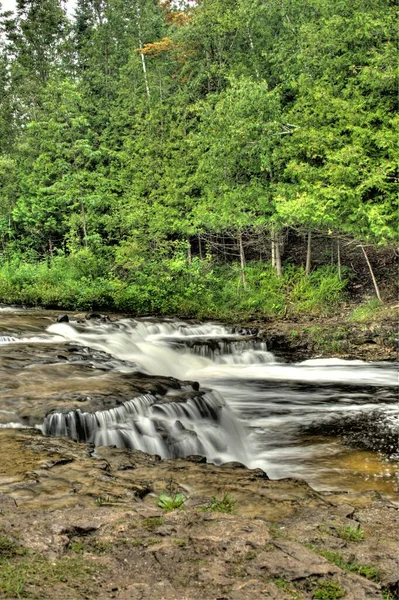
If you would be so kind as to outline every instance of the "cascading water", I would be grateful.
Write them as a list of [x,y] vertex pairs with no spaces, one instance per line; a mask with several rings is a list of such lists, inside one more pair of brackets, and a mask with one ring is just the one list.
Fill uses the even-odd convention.
[[[151,395],[137,397],[111,410],[86,413],[77,410],[66,413],[56,413],[48,415],[43,425],[43,431],[49,434],[66,435],[80,441],[89,441],[97,445],[113,445],[133,448],[171,458],[200,454],[217,463],[235,460],[248,464],[250,460],[245,441],[245,435],[242,425],[217,391],[202,391],[183,402],[174,402],[172,389],[166,401]],[[221,327],[213,325],[189,326],[184,323],[159,323],[125,320],[111,324],[99,324],[94,331],[84,327],[80,330],[68,324],[56,324],[49,327],[48,332],[110,354],[123,362],[113,367],[126,373],[136,371],[184,379],[218,362],[250,362],[250,342],[236,342],[234,334]],[[213,342],[213,358],[198,355],[192,348],[197,348],[200,339]],[[254,343],[253,353],[255,360],[271,361],[273,356],[265,351],[265,343]],[[236,354],[228,342],[230,338],[233,344],[247,348],[241,355]],[[224,337],[220,342],[220,333]]]
[[234,451],[235,458],[245,461],[249,460],[242,443],[243,433],[239,424],[227,408],[222,397],[215,392],[208,392],[191,398],[184,403],[162,402],[155,396],[151,394],[140,396],[109,410],[86,413],[78,410],[67,413],[54,413],[47,416],[43,425],[43,432],[47,434],[67,436],[77,441],[89,441],[96,445],[114,445],[118,447],[132,448],[159,455],[163,458],[175,458],[193,455],[204,455],[214,462],[225,462],[232,459],[231,439],[236,439]]
[[[397,451],[398,414],[397,403],[397,372],[394,364],[330,359],[313,359],[296,364],[279,362],[268,350],[264,341],[216,324],[191,324],[180,321],[166,321],[124,319],[112,322],[100,320],[52,324],[43,331],[43,314],[40,332],[37,327],[19,334],[9,327],[0,341],[0,345],[18,347],[46,346],[82,348],[68,360],[68,365],[85,365],[88,378],[91,370],[104,372],[105,387],[112,372],[128,378],[133,374],[142,373],[176,379],[183,383],[182,389],[173,389],[173,385],[162,393],[134,394],[110,405],[108,409],[51,411],[42,426],[44,433],[67,436],[99,445],[112,445],[135,448],[164,457],[182,457],[193,454],[205,455],[212,462],[221,463],[235,460],[252,467],[261,467],[272,477],[296,476],[304,478],[320,489],[334,487],[328,474],[341,469],[341,462],[334,468],[334,461],[346,456],[337,439],[367,450],[376,450],[393,457]],[[3,421],[12,410],[5,406]],[[392,476],[388,465],[382,476]],[[189,382],[199,381],[200,389]],[[58,363],[50,368],[61,369]]]

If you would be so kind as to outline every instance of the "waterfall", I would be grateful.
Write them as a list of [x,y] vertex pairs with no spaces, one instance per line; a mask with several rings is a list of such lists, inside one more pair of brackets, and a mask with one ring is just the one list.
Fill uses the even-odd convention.
[[[249,461],[242,441],[244,437],[239,423],[228,409],[222,397],[215,392],[208,392],[191,398],[183,403],[159,401],[156,396],[149,394],[137,397],[112,409],[90,413],[75,410],[67,413],[56,412],[47,416],[42,427],[42,433],[70,437],[76,441],[87,441],[97,445],[113,445],[124,448],[132,448],[159,455],[163,458],[174,458],[197,454],[206,455],[212,462],[219,463],[235,460]],[[234,451],[230,445],[234,439]]]
[[[69,386],[58,383],[64,369],[75,378],[75,392],[80,389],[76,382],[83,375],[82,390],[85,376],[101,379],[100,402],[86,403],[92,410],[55,410],[46,416],[42,429],[45,434],[64,436],[98,445],[113,445],[123,448],[134,448],[169,459],[198,453],[215,463],[238,461],[250,467],[260,467],[272,477],[302,477],[319,485],[326,472],[323,466],[342,451],[333,440],[337,438],[358,448],[377,450],[395,457],[398,426],[396,365],[334,358],[315,358],[298,363],[282,363],[270,352],[265,342],[254,334],[253,330],[238,330],[214,323],[187,323],[175,320],[137,319],[74,321],[72,317],[69,323],[54,323],[44,331],[42,321],[15,330],[8,325],[0,334],[0,350],[4,357],[2,369],[8,375],[8,395],[17,399],[19,391],[14,388],[13,372],[21,382],[21,397],[29,397],[31,372],[33,389],[38,389],[48,381],[53,388],[52,406],[59,406],[53,401],[57,389],[64,390]],[[5,397],[4,410],[0,414],[0,427],[23,426],[18,411],[13,412],[13,403]],[[138,373],[162,377],[159,386],[155,378],[152,393],[134,394],[135,385],[129,387],[129,379],[152,382]],[[113,398],[115,405],[106,404],[107,409],[100,409],[102,392]],[[121,379],[121,396],[106,385],[109,372],[109,386]],[[37,353],[32,349],[33,344],[38,344]]]

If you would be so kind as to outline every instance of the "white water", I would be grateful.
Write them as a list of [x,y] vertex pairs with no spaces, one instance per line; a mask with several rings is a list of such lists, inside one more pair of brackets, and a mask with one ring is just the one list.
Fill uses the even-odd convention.
[[[338,359],[312,359],[294,365],[279,363],[273,355],[265,350],[248,349],[241,353],[217,354],[212,358],[194,353],[187,343],[204,340],[213,341],[231,339],[233,345],[239,336],[228,331],[224,327],[211,324],[197,325],[193,326],[179,322],[173,323],[154,323],[143,321],[123,320],[115,324],[99,324],[95,329],[78,331],[74,326],[62,323],[51,325],[47,331],[65,339],[107,352],[117,358],[138,364],[149,374],[171,376],[181,379],[191,379],[205,381],[221,379],[272,380],[310,382],[394,386],[398,385],[397,371],[394,366],[387,364],[385,369],[381,369],[380,365],[361,361],[346,361]],[[176,349],[176,343],[182,340],[186,343],[180,350]]]
[[[284,364],[268,351],[264,342],[237,334],[223,326],[210,323],[192,325],[177,321],[158,322],[126,319],[117,322],[57,323],[47,328],[47,333],[29,338],[3,340],[3,344],[27,342],[72,342],[105,352],[113,357],[108,363],[111,368],[126,373],[137,371],[199,382],[202,388],[212,388],[204,395],[181,404],[174,402],[163,404],[150,395],[134,399],[116,408],[91,415],[86,413],[55,414],[48,417],[44,426],[46,431],[79,439],[88,439],[94,443],[133,447],[163,456],[185,456],[191,454],[203,454],[216,463],[238,460],[252,467],[261,467],[272,477],[295,476],[304,477],[309,481],[309,460],[317,453],[328,460],[335,451],[332,445],[303,444],[298,435],[302,427],[340,417],[362,418],[370,414],[369,423],[376,422],[388,434],[392,428],[397,427],[398,411],[395,395],[398,382],[396,366],[389,363],[371,363],[334,359],[314,359],[295,364]],[[173,391],[167,394],[173,400]]]

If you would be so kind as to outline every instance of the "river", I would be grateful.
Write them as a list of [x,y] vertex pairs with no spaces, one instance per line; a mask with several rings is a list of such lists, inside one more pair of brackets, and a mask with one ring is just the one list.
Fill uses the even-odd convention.
[[[316,489],[361,491],[371,489],[393,496],[397,491],[396,469],[399,414],[397,399],[397,364],[311,358],[299,363],[286,363],[273,354],[262,340],[219,324],[209,323],[190,323],[174,320],[112,318],[87,320],[70,314],[70,322],[55,322],[58,312],[2,307],[0,311],[0,419],[0,427],[35,427],[48,434],[65,435],[99,445],[127,446],[168,457],[202,454],[215,463],[238,461],[251,468],[261,468],[272,478],[294,477],[304,479]],[[173,384],[161,393],[129,394],[126,382],[138,372],[186,381],[180,390]],[[90,413],[85,407],[96,395],[106,399],[106,403]],[[65,397],[74,402],[71,409],[65,403]],[[81,400],[82,410],[75,408]]]

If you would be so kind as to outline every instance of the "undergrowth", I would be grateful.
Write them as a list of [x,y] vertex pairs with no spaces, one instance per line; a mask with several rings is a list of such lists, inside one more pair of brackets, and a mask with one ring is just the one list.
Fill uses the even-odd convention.
[[21,258],[0,265],[0,302],[76,310],[116,310],[137,314],[172,314],[184,316],[231,318],[260,315],[279,317],[306,314],[323,315],[331,313],[343,299],[346,282],[340,281],[335,268],[323,266],[306,276],[303,268],[286,265],[282,277],[278,278],[270,264],[255,261],[249,262],[246,267],[246,288],[242,284],[239,264],[217,265],[211,260],[194,257],[189,265],[185,254],[177,252],[172,256],[149,260],[129,269],[121,269],[113,256],[97,256],[88,249],[82,249],[73,254],[55,256],[49,261],[29,262]]

